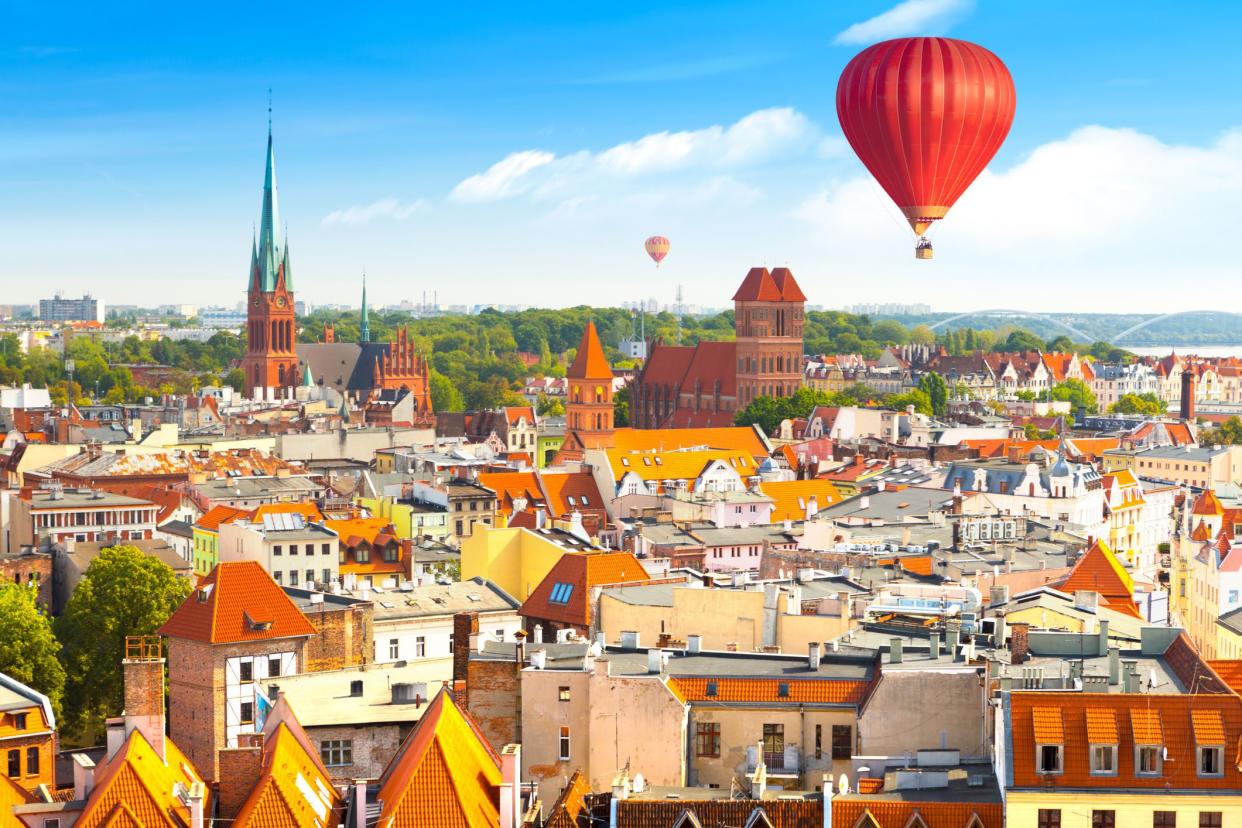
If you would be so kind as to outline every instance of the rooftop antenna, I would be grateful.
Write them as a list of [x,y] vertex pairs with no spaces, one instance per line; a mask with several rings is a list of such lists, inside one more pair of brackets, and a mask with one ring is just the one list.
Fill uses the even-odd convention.
[[268,106],[267,108],[268,116],[269,137],[271,135],[272,127],[272,90],[270,86],[267,91],[268,93]]

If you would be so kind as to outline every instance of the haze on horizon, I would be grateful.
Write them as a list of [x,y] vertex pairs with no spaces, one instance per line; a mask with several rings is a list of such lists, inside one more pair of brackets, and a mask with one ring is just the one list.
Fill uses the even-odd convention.
[[[0,267],[11,303],[90,292],[110,304],[233,304],[243,297],[252,226],[258,219],[269,86],[273,89],[278,180],[299,296],[313,304],[356,302],[364,268],[373,306],[437,295],[441,304],[617,305],[653,297],[667,304],[682,283],[687,304],[722,308],[747,267],[789,265],[814,304],[832,307],[868,302],[925,302],[939,311],[994,307],[1066,312],[1163,312],[1211,306],[1211,295],[1230,295],[1238,271],[1230,209],[1242,195],[1242,123],[1232,85],[1242,60],[1230,42],[1242,13],[1231,7],[1186,7],[1164,16],[1062,2],[1024,7],[981,0],[892,0],[846,4],[791,3],[774,16],[768,4],[642,3],[604,9],[555,2],[517,13],[499,3],[425,10],[387,3],[347,10],[313,4],[297,13],[223,3],[201,19],[177,8],[119,10],[80,5],[52,20],[38,8],[10,10],[0,56],[9,102],[0,156],[7,197],[0,208]],[[843,141],[832,104],[836,78],[845,62],[869,42],[905,34],[947,34],[984,44],[1008,63],[1018,89],[1018,115],[1004,150],[936,232],[936,260],[913,261],[909,233]],[[655,232],[671,237],[672,250],[658,273],[644,254],[641,241]]]

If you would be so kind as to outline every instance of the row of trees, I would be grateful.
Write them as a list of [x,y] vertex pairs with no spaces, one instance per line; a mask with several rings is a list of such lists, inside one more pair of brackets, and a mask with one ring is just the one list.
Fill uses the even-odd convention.
[[90,745],[101,732],[105,719],[121,711],[123,694],[122,663],[127,635],[154,635],[191,591],[189,580],[177,577],[167,565],[132,546],[118,546],[103,550],[87,569],[60,617],[53,621],[37,605],[35,588],[0,580],[0,671],[47,695],[60,722],[62,733]]

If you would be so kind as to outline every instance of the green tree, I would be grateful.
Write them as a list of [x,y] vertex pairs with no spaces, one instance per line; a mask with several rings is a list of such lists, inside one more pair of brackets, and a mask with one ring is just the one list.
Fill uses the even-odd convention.
[[564,416],[565,412],[565,406],[562,400],[558,398],[549,396],[541,392],[538,396],[536,404],[536,412],[541,417],[557,417]]
[[915,388],[906,393],[891,395],[885,401],[885,407],[902,410],[913,405],[915,412],[929,416],[933,415],[932,401],[928,394],[919,388]]
[[433,410],[437,412],[458,412],[465,409],[465,399],[452,382],[444,375],[433,369],[430,373],[429,384]]
[[1142,394],[1123,394],[1118,401],[1109,407],[1109,412],[1130,415],[1161,416],[1167,412],[1167,407],[1154,393],[1146,392]]
[[745,408],[737,412],[734,419],[735,425],[757,425],[768,435],[775,433],[782,421],[788,418],[790,406],[787,399],[778,399],[766,396],[760,396],[751,401]]
[[1023,389],[1016,392],[1015,395],[1016,399],[1021,401],[1032,402],[1036,400],[1037,396],[1036,392],[1027,389]]
[[1067,401],[1071,403],[1071,411],[1074,415],[1081,410],[1088,414],[1098,413],[1098,405],[1096,397],[1088,385],[1080,379],[1071,378],[1053,387],[1050,391],[1051,400],[1062,401]]
[[225,376],[224,383],[233,388],[235,392],[242,393],[245,380],[245,376],[241,368],[232,368]]
[[627,384],[614,394],[613,398],[614,410],[614,427],[621,428],[630,426],[630,405],[631,387]]
[[1004,341],[994,346],[994,350],[1006,352],[1042,351],[1044,347],[1044,341],[1029,331],[1019,329],[1011,332]]
[[1056,353],[1068,353],[1074,351],[1074,342],[1066,335],[1062,334],[1048,341],[1044,350]]
[[36,606],[36,589],[0,579],[0,672],[37,690],[49,698],[56,716],[60,717],[65,683],[65,671],[57,658],[62,646],[54,635],[50,619]]
[[1237,416],[1232,416],[1215,428],[1207,429],[1200,432],[1199,442],[1205,445],[1242,445],[1242,420]]
[[924,374],[919,380],[918,389],[922,391],[928,396],[932,409],[931,413],[937,416],[944,416],[948,398],[948,390],[947,385],[943,377],[934,372]]
[[64,702],[66,723],[71,731],[96,731],[106,717],[121,711],[123,686],[121,667],[126,636],[154,634],[191,591],[190,581],[176,576],[167,565],[132,546],[123,545],[104,549],[89,566],[55,625],[57,636],[63,645],[60,657],[67,676]]

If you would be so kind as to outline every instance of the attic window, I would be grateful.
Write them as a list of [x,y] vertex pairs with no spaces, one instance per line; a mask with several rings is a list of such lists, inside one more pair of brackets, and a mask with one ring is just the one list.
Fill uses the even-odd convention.
[[705,695],[708,697],[713,697],[717,696],[718,690],[718,683],[715,681],[708,681],[706,685]]
[[662,464],[662,458],[658,456],[654,457],[654,461],[657,466],[661,466]]
[[567,501],[568,505],[572,507],[576,505],[575,497],[571,495],[567,497]]
[[790,690],[789,684],[785,682],[778,683],[778,691],[777,695],[781,698],[788,698]]
[[568,603],[573,590],[573,584],[570,583],[556,582],[553,587],[548,602],[563,605]]
[[589,501],[587,495],[580,495],[580,502],[582,506],[589,506]]
[[272,621],[268,620],[257,620],[252,618],[248,612],[244,612],[244,619],[247,629],[254,631],[266,631],[271,629],[272,625]]
[[363,680],[354,680],[350,682],[350,697],[361,697],[363,694]]
[[643,462],[645,466],[650,466],[651,464],[650,458],[647,457],[643,457]]
[[629,466],[629,462],[628,458],[621,458],[621,463],[624,467],[628,467]]

